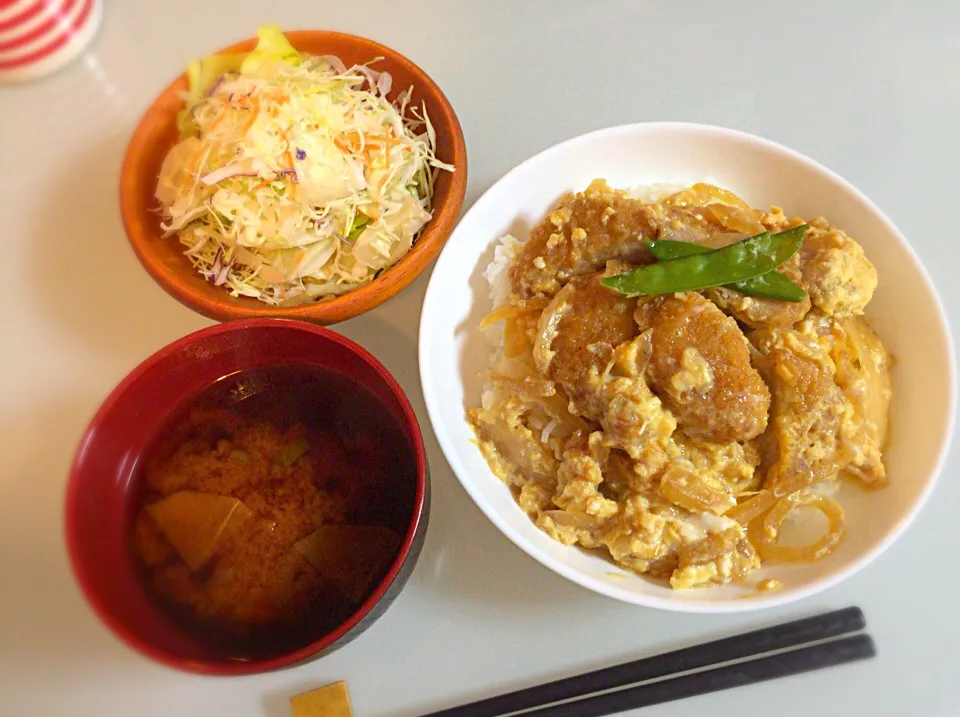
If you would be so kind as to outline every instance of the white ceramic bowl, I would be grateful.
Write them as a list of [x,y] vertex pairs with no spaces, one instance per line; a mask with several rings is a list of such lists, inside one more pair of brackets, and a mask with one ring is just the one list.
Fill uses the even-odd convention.
[[[436,264],[423,305],[419,350],[422,383],[428,411],[440,445],[459,480],[482,511],[514,543],[548,568],[595,592],[638,605],[689,612],[738,612],[784,604],[816,593],[848,577],[874,559],[904,531],[929,495],[946,454],[955,412],[955,362],[946,319],[931,282],[906,239],[865,196],[830,170],[787,148],[747,134],[714,127],[679,123],[653,123],[613,127],[568,140],[520,164],[486,192],[462,219]],[[891,440],[885,455],[890,483],[883,491],[871,493],[846,485],[837,496],[847,511],[847,536],[835,554],[813,565],[767,565],[751,578],[776,578],[785,585],[781,591],[751,594],[742,586],[676,591],[621,570],[603,557],[557,543],[538,529],[518,507],[508,488],[490,472],[464,419],[466,409],[479,403],[478,371],[487,366],[487,344],[477,325],[490,308],[487,282],[482,275],[498,238],[507,233],[524,237],[563,193],[583,188],[597,176],[623,188],[663,182],[671,184],[705,180],[730,188],[756,207],[781,206],[787,213],[810,217],[822,215],[859,241],[879,272],[879,287],[867,310],[869,320],[896,358]]]

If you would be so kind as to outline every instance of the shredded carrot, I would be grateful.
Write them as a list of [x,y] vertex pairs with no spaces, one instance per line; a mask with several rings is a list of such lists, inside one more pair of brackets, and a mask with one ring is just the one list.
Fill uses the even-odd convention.
[[373,164],[374,158],[373,153],[382,151],[384,158],[386,169],[391,167],[390,153],[391,147],[397,142],[389,130],[383,134],[366,135],[366,145],[365,152],[368,164]]
[[354,131],[335,138],[334,142],[341,151],[348,153],[355,153],[359,152],[361,143],[361,137],[360,133]]
[[288,149],[284,154],[285,159],[290,168],[294,170],[294,174],[289,177],[290,180],[287,186],[290,188],[290,196],[292,200],[297,196],[297,186],[299,179],[299,175],[297,175],[295,167],[294,168],[293,158]]
[[391,141],[389,136],[384,143],[383,147],[383,151],[385,160],[385,167],[389,170],[391,166],[391,156],[390,158]]
[[388,150],[393,137],[380,134],[365,134],[359,131],[352,131],[335,138],[334,143],[337,148],[346,153],[357,154],[362,153],[368,164],[372,162],[372,153],[381,151],[384,141]]
[[201,146],[192,158],[188,164],[188,166],[194,166],[195,171],[200,168],[196,165],[201,158],[204,153],[207,149],[207,146]]
[[187,167],[192,167],[192,170],[189,170],[183,173],[183,178],[179,186],[181,190],[187,187],[187,185],[192,181],[191,171],[194,175],[198,175],[200,168],[199,163],[203,155],[207,151],[207,147],[201,146],[186,164]]
[[367,165],[373,165],[377,154],[383,153],[387,169],[391,166],[390,148],[400,142],[389,133],[384,134],[367,134],[357,131],[351,131],[333,139],[335,146],[342,152],[352,154],[360,154]]
[[224,118],[226,115],[226,108],[222,104],[218,104],[218,113],[214,119],[207,128],[207,131],[213,130]]
[[258,98],[254,98],[252,101],[252,108],[250,116],[242,129],[242,133],[246,134],[250,129],[258,117],[260,110],[260,103]]

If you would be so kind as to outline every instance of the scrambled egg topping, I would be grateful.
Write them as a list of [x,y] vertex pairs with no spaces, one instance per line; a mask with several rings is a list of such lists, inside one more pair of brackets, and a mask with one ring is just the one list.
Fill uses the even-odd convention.
[[681,361],[681,370],[674,374],[670,380],[673,387],[679,394],[688,391],[702,392],[710,388],[714,379],[714,374],[710,365],[694,346],[688,346],[683,349]]
[[[514,489],[519,504],[541,530],[564,544],[605,551],[618,566],[662,580],[678,589],[743,581],[766,560],[821,557],[836,545],[841,535],[826,536],[808,550],[777,547],[778,524],[792,510],[788,502],[816,484],[848,478],[872,487],[885,484],[882,454],[888,427],[892,359],[861,314],[876,288],[877,274],[856,241],[821,218],[811,221],[799,253],[779,269],[805,289],[809,298],[795,303],[745,296],[725,287],[637,300],[604,288],[598,279],[651,260],[644,239],[673,238],[718,247],[764,230],[777,231],[804,223],[775,208],[764,214],[725,190],[699,184],[658,202],[645,203],[598,181],[554,210],[522,247],[511,237],[517,256],[486,272],[492,283],[509,280],[509,292],[494,286],[494,296],[505,297],[483,325],[503,324],[503,342],[484,378],[483,404],[467,413],[492,471]],[[817,500],[836,524],[843,511],[821,495]]]

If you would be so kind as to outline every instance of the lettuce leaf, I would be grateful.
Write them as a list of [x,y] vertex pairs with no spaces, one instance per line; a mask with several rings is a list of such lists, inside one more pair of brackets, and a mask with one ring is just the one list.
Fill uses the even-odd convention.
[[237,53],[235,54],[211,55],[201,60],[192,60],[187,67],[188,90],[191,95],[199,97],[209,91],[216,81],[226,73],[239,71],[248,53]]
[[258,29],[258,43],[255,49],[249,53],[243,61],[240,68],[243,73],[254,73],[267,64],[273,62],[285,62],[296,67],[301,61],[301,55],[289,42],[283,34],[279,25],[267,25]]

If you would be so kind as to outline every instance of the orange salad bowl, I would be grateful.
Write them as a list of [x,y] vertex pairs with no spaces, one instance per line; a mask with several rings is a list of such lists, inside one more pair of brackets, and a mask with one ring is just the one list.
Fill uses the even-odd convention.
[[[222,287],[213,285],[194,269],[175,236],[164,236],[154,192],[166,152],[178,142],[177,115],[184,105],[180,94],[187,89],[187,76],[181,75],[160,94],[143,116],[128,145],[121,172],[120,203],[124,226],[133,250],[144,268],[162,288],[183,304],[206,317],[221,321],[249,318],[291,318],[326,325],[352,318],[380,305],[410,284],[438,254],[454,228],[463,203],[467,178],[467,154],[462,130],[454,109],[440,88],[422,69],[396,51],[368,39],[333,31],[294,31],[283,33],[294,47],[308,54],[337,56],[348,66],[382,58],[375,67],[393,76],[393,94],[413,86],[411,106],[425,104],[436,134],[436,156],[455,167],[455,172],[439,171],[434,188],[431,220],[427,222],[409,253],[373,280],[345,294],[305,304],[275,307],[250,297],[233,297]],[[252,51],[257,39],[252,38],[220,50],[218,54]]]

